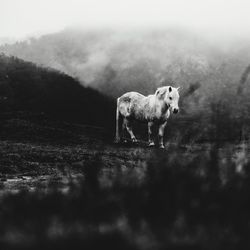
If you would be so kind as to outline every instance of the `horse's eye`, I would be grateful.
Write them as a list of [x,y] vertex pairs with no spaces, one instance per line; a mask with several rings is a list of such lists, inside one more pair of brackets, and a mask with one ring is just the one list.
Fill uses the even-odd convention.
[[169,97],[170,100],[172,100],[172,97]]

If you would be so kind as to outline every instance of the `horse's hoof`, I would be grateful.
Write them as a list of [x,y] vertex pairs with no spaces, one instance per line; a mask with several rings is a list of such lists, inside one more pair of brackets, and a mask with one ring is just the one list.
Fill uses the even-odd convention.
[[120,143],[122,141],[119,139],[115,139],[114,142],[116,144]]
[[155,145],[155,143],[153,142],[151,142],[147,145],[150,147],[154,147]]
[[137,144],[138,142],[136,138],[133,138],[132,141],[133,144]]
[[161,144],[159,148],[161,149],[165,149],[165,147],[162,143],[162,146]]

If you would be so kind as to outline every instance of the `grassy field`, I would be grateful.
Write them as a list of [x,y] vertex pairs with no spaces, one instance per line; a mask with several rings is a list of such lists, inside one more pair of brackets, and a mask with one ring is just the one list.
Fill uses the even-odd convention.
[[113,133],[101,128],[48,120],[40,116],[30,118],[27,114],[19,114],[14,118],[9,116],[1,119],[0,146],[0,176],[1,180],[0,203],[0,249],[9,249],[144,249],[244,249],[249,246],[250,214],[249,148],[247,142],[238,144],[196,143],[178,143],[173,139],[167,140],[166,149],[148,148],[145,143],[120,145],[113,144]]

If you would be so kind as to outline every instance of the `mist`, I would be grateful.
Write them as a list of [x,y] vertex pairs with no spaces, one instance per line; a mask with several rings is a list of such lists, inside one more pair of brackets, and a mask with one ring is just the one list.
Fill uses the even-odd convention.
[[[40,65],[57,69],[79,79],[82,85],[95,88],[111,96],[115,97],[125,91],[132,90],[142,91],[146,94],[150,93],[162,83],[173,83],[179,86],[188,88],[191,83],[200,82],[203,87],[214,73],[218,73],[218,69],[222,67],[228,79],[223,79],[223,86],[231,82],[238,83],[242,73],[249,63],[248,53],[249,49],[250,36],[247,31],[250,27],[250,18],[248,12],[249,3],[245,0],[239,1],[234,0],[204,1],[192,0],[187,2],[183,0],[173,1],[153,0],[121,1],[107,0],[102,2],[86,0],[58,1],[37,1],[27,0],[22,2],[15,0],[8,1],[4,0],[2,4],[4,11],[0,18],[0,38],[4,37],[0,51],[9,55],[13,55]],[[15,44],[9,45],[7,39],[16,40]],[[212,89],[213,84],[209,83]]]
[[250,19],[248,11],[250,3],[246,0],[214,0],[206,1],[192,0],[188,1],[182,0],[173,1],[169,0],[149,0],[145,1],[139,0],[134,1],[110,0],[100,1],[94,0],[55,0],[51,1],[47,0],[42,1],[36,0],[26,0],[21,2],[17,0],[1,0],[1,8],[4,10],[0,18],[0,37],[12,37],[18,40],[37,35],[42,35],[57,32],[67,27],[77,25],[89,29],[98,28],[102,29],[109,28],[154,28],[181,27],[190,29],[199,33],[221,38],[226,37],[249,37],[246,31],[250,29]]
[[[230,82],[237,84],[240,79],[242,73],[249,63],[250,57],[247,51],[249,51],[249,44],[247,39],[233,38],[235,39],[213,40],[211,36],[206,36],[188,29],[180,28],[149,28],[145,29],[139,28],[115,29],[86,29],[78,27],[72,27],[59,32],[42,36],[38,38],[32,38],[10,45],[5,45],[0,47],[1,52],[19,57],[25,60],[31,61],[43,66],[55,68],[68,74],[78,79],[82,85],[95,88],[109,95],[114,97],[125,91],[132,90],[142,91],[145,94],[151,93],[157,87],[162,84],[172,84],[185,87],[194,82],[200,82],[205,86],[207,81],[210,81],[209,85],[213,87],[212,78],[214,74],[219,74],[222,69],[227,75],[222,84],[226,85]],[[220,77],[217,75],[216,80]]]

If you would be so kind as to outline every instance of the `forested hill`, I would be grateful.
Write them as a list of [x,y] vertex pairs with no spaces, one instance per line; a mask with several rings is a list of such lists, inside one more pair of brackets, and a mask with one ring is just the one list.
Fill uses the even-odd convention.
[[0,106],[1,114],[8,112],[19,111],[29,111],[35,113],[43,113],[49,116],[49,117],[73,122],[78,122],[100,126],[109,126],[113,121],[113,112],[112,111],[114,108],[112,100],[95,90],[84,87],[75,79],[61,72],[50,68],[38,67],[36,64],[19,59],[15,57],[9,57],[3,54],[0,54]]
[[[181,114],[188,113],[189,117],[199,113],[206,114],[213,113],[210,106],[222,102],[228,111],[238,115],[248,104],[250,88],[248,76],[243,77],[245,83],[241,84],[244,90],[242,95],[244,106],[242,107],[234,103],[239,96],[237,92],[243,73],[250,63],[249,42],[245,40],[231,40],[215,38],[211,39],[184,29],[134,30],[85,30],[74,28],[69,28],[57,33],[53,33],[36,38],[32,38],[12,44],[0,45],[0,51],[34,63],[59,70],[79,80],[81,85],[90,87],[115,98],[128,91],[137,91],[145,95],[153,93],[161,85],[169,85],[180,86],[182,90],[181,97]],[[193,89],[194,85],[196,90],[187,98],[185,93]],[[240,110],[234,110],[237,105]]]
[[127,91],[133,90],[147,94],[153,93],[160,84],[160,78],[166,79],[164,84],[175,84],[187,89],[191,83],[200,82],[202,87],[199,101],[203,102],[204,98],[218,96],[225,88],[235,88],[245,68],[250,64],[249,41],[233,39],[220,39],[216,37],[209,39],[201,35],[182,29],[130,30],[85,30],[74,28],[69,28],[60,32],[44,35],[39,37],[0,46],[0,52],[42,65],[54,68],[78,79],[82,85],[93,87],[108,95],[116,97]]

